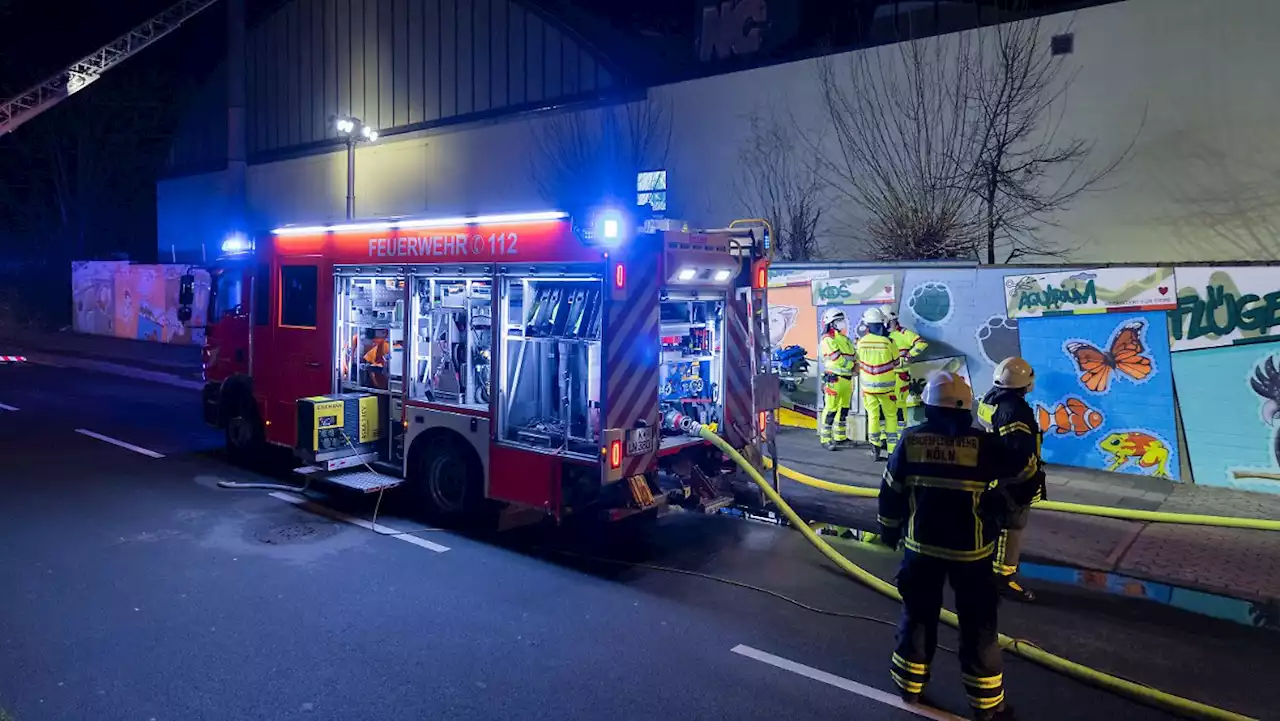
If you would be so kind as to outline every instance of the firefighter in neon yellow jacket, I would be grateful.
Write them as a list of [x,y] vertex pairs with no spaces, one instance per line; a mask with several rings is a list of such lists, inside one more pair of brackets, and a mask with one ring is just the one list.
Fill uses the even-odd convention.
[[899,352],[898,384],[895,393],[899,415],[904,425],[908,418],[907,400],[910,376],[906,367],[916,360],[927,348],[928,344],[918,333],[901,325],[898,314],[891,310],[885,310],[883,314],[890,338]]

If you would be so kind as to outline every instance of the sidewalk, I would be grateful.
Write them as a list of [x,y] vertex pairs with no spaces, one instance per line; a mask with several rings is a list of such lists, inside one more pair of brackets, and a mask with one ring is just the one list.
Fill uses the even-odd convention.
[[[1275,532],[1138,522],[1040,510],[1033,513],[1024,540],[1024,559],[1116,574],[1238,598],[1266,606],[1280,605],[1280,533]],[[1274,519],[1280,517],[1280,496],[1197,486],[1143,477],[1052,466],[1048,467],[1048,495],[1051,500],[1143,510]],[[873,462],[870,451],[863,446],[831,452],[821,448],[812,430],[785,428],[778,435],[778,453],[782,464],[802,473],[835,482],[878,488],[884,464]],[[780,492],[804,517],[854,528],[875,529],[876,501],[835,494],[780,477]]]
[[201,348],[197,346],[168,344],[74,333],[69,331],[53,332],[0,326],[0,355],[23,355],[32,363],[81,368],[195,389],[202,387]]

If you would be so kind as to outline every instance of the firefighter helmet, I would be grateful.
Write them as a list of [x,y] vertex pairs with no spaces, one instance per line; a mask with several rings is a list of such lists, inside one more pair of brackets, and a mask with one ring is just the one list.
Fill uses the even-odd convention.
[[833,324],[846,322],[846,316],[842,309],[829,309],[824,312],[822,324],[824,329],[830,328]]
[[869,308],[862,314],[862,323],[867,325],[878,324],[884,324],[886,321],[884,314],[879,308]]
[[1010,357],[1000,362],[995,369],[993,376],[994,385],[1001,388],[1033,390],[1035,379],[1035,372],[1031,365],[1024,359],[1020,357]]
[[972,410],[973,402],[973,391],[966,379],[959,374],[946,371],[939,371],[929,376],[921,398],[925,405],[933,407]]

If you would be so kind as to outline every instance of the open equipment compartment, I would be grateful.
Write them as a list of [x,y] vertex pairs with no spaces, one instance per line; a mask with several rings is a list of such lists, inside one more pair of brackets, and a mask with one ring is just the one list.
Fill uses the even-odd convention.
[[[723,333],[725,293],[716,291],[670,290],[663,293],[660,308],[660,375],[659,402],[660,412],[676,411],[714,428],[723,422]],[[699,443],[700,439],[669,433],[661,440],[661,451]]]
[[469,276],[463,273],[447,276],[428,275],[424,271],[413,274],[412,316],[413,328],[409,388],[410,399],[461,407],[476,411],[488,411],[491,390],[492,328],[492,279],[482,270]]
[[403,429],[400,423],[404,385],[405,323],[405,274],[402,266],[335,268],[335,328],[336,374],[335,385],[340,393],[372,394],[377,397],[379,424],[389,431],[377,446],[375,463],[398,465],[403,457]]
[[600,397],[601,391],[601,329],[603,318],[603,276],[598,273],[565,271],[552,278],[543,273],[509,274],[501,277],[501,326],[503,333],[500,374],[500,442],[529,449],[594,460],[598,458],[601,439]]

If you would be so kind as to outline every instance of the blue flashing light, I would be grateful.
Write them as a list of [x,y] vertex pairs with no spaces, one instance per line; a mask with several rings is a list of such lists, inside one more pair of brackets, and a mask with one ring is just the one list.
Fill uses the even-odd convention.
[[227,236],[221,244],[221,251],[225,254],[242,254],[251,252],[254,248],[254,243],[241,233],[232,233]]
[[621,245],[626,239],[627,232],[626,227],[626,215],[616,208],[604,208],[595,213],[593,225],[591,233],[599,244],[606,247],[615,248]]

